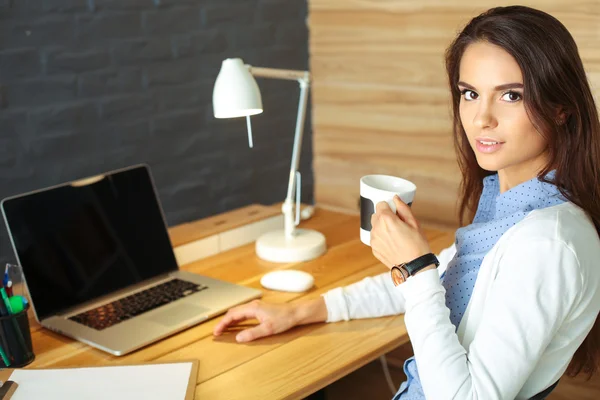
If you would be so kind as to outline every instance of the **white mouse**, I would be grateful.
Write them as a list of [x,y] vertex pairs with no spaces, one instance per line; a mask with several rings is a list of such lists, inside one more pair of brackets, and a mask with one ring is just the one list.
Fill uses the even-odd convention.
[[267,289],[290,292],[303,292],[311,288],[314,283],[314,279],[312,275],[306,272],[295,270],[278,270],[267,273],[260,280],[261,285]]

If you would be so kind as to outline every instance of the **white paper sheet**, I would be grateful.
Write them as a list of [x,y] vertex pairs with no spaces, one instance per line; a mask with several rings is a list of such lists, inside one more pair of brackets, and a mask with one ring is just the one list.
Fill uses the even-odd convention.
[[11,400],[31,400],[35,399],[54,400],[130,400],[134,399],[155,400],[184,400],[192,368],[192,363],[174,363],[147,365],[40,370],[15,370],[9,380],[16,381],[19,385]]

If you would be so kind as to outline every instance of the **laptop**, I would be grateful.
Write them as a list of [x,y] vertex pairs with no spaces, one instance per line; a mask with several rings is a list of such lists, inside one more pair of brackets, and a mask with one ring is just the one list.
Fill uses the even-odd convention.
[[16,257],[23,270],[25,282],[35,316],[42,326],[117,356],[123,355],[222,313],[231,307],[262,296],[258,290],[179,270],[167,230],[164,216],[148,165],[137,165],[99,175],[4,199],[1,206]]

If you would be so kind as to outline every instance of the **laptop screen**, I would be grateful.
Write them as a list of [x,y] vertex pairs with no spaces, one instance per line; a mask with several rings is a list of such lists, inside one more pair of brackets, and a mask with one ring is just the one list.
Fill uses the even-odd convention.
[[87,301],[178,268],[159,203],[148,167],[137,166],[130,169],[122,170],[75,182],[7,199],[3,203],[3,211],[18,259],[22,267],[33,304],[40,320]]

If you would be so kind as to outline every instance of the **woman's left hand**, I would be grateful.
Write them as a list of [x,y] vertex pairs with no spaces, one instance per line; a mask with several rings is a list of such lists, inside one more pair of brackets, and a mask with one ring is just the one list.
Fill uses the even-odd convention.
[[387,202],[379,202],[376,206],[376,212],[372,215],[371,220],[372,229],[370,235],[371,239],[370,243],[374,256],[391,269],[395,265],[409,262],[421,256],[431,252],[430,247],[415,218],[410,207],[395,196],[393,200],[397,210],[396,214],[393,212]]

